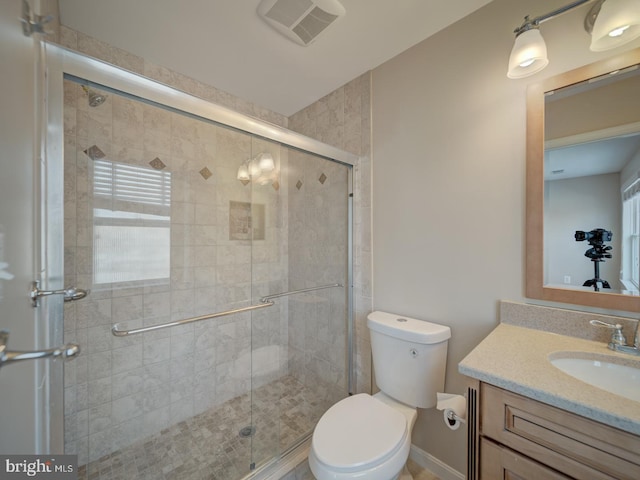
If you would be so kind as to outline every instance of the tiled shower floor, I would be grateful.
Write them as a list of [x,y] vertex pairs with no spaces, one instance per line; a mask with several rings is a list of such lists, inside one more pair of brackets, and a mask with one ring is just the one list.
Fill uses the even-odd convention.
[[[312,430],[315,424],[327,407],[320,402],[315,395],[292,376],[286,376],[255,390],[252,395],[246,394],[179,423],[154,435],[79,468],[77,477],[81,480],[162,480],[166,479],[195,480],[237,480],[249,473],[251,462],[259,464],[272,458]],[[240,429],[251,424],[256,428],[253,436],[244,438],[239,435]]]

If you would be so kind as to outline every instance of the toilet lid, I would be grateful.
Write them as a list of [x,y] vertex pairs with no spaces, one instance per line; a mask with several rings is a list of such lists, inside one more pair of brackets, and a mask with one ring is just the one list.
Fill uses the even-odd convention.
[[312,443],[315,456],[322,462],[337,468],[353,468],[383,461],[397,449],[406,436],[407,428],[406,418],[398,411],[367,394],[360,394],[347,398],[332,406],[321,418],[314,431]]

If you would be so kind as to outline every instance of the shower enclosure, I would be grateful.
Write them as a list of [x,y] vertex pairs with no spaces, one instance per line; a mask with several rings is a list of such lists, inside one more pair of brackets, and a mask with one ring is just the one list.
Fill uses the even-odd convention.
[[[239,479],[257,472],[305,440],[328,407],[348,394],[350,377],[351,273],[351,165],[304,149],[311,140],[283,134],[283,129],[263,125],[257,135],[210,113],[212,105],[143,79],[134,79],[135,87],[125,88],[108,76],[118,69],[93,61],[94,68],[63,67],[61,114],[64,128],[64,284],[90,291],[86,298],[64,303],[64,340],[81,345],[81,355],[64,365],[64,453],[78,454],[79,478],[181,478]],[[66,53],[78,65],[87,63],[79,55]],[[166,105],[158,98],[172,98]]]

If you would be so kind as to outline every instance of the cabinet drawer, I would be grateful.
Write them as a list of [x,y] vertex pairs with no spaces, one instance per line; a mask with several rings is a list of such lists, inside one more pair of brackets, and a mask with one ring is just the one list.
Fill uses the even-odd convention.
[[497,480],[501,479],[514,480],[572,480],[571,478],[554,471],[507,448],[497,444],[483,437],[480,442],[480,480]]
[[480,429],[482,434],[529,457],[571,477],[579,479],[624,479],[635,480],[640,479],[640,439],[633,435],[571,413],[486,384],[481,384]]

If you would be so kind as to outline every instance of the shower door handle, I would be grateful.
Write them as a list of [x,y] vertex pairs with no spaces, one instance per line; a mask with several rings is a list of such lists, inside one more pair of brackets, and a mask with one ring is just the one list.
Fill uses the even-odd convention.
[[39,306],[39,297],[60,294],[64,295],[64,302],[79,300],[85,298],[90,292],[87,290],[81,289],[74,287],[68,287],[64,289],[48,291],[39,289],[39,281],[34,281],[31,285],[30,296],[33,306],[35,307]]
[[80,347],[75,344],[67,344],[60,347],[36,351],[8,351],[6,350],[9,337],[9,332],[3,329],[0,333],[0,368],[6,364],[8,364],[20,361],[47,358],[53,358],[62,357],[63,359],[75,357],[80,351]]

